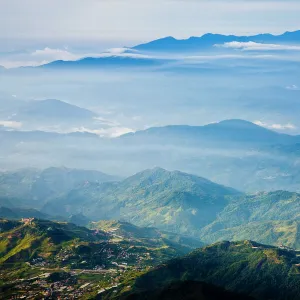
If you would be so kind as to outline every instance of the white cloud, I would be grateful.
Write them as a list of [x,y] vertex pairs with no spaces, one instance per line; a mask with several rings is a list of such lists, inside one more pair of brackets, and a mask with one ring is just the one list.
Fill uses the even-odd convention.
[[22,123],[21,122],[13,121],[1,121],[0,119],[0,126],[1,126],[9,128],[18,129],[22,127]]
[[244,51],[272,51],[293,50],[300,51],[300,46],[287,45],[273,44],[266,44],[253,42],[251,41],[247,42],[243,42],[233,41],[234,42],[230,42],[222,44],[217,44],[213,46],[217,47],[233,49],[238,49]]
[[287,86],[286,89],[291,90],[300,90],[298,86],[294,85],[289,85],[291,86]]
[[36,57],[43,60],[47,61],[60,60],[75,60],[79,58],[80,56],[74,54],[64,49],[54,49],[47,47],[45,48],[40,50],[38,49],[31,53],[32,58],[33,57]]
[[119,127],[102,128],[98,129],[90,129],[85,127],[73,128],[71,132],[86,132],[96,134],[100,136],[101,137],[105,137],[114,138],[122,135],[127,133],[134,132],[134,130],[130,128],[125,127],[121,127],[117,126]]
[[258,120],[259,121],[254,121],[254,124],[270,129],[277,130],[295,130],[297,127],[294,125],[290,123],[284,124],[279,124],[277,123],[273,124],[269,124]]
[[38,49],[30,53],[25,52],[21,53],[17,53],[16,55],[11,55],[5,58],[5,57],[0,60],[0,64],[6,68],[12,68],[34,66],[38,66],[59,60],[72,61],[82,59],[88,57],[100,58],[113,57],[143,58],[147,59],[152,58],[148,55],[143,55],[136,52],[139,52],[129,48],[112,48],[100,53],[83,52],[79,53],[74,53],[67,49],[67,47],[64,49],[45,47],[44,49]]
[[123,48],[111,48],[104,52],[107,52],[111,54],[121,54],[127,52],[138,52],[137,50],[125,47],[121,47]]

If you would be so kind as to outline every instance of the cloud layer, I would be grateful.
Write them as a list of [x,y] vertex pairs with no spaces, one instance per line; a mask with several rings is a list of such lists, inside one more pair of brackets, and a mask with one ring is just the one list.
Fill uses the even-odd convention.
[[230,42],[222,44],[216,44],[215,47],[233,49],[238,49],[244,51],[282,51],[286,50],[293,51],[300,51],[300,46],[289,45],[271,44],[258,43],[250,41],[248,42],[244,42],[232,41],[234,42]]
[[134,132],[134,130],[130,128],[118,126],[116,127],[103,128],[95,129],[91,129],[84,127],[77,128],[73,128],[71,132],[86,132],[95,134],[100,136],[101,137],[115,138],[127,133]]
[[254,124],[270,129],[275,130],[295,130],[296,128],[296,126],[290,123],[285,124],[273,123],[275,124],[270,124],[260,121],[254,121]]
[[0,65],[6,68],[11,68],[31,66],[38,66],[59,60],[72,61],[82,59],[86,57],[90,57],[101,58],[116,56],[120,57],[137,58],[152,58],[148,55],[142,54],[135,50],[126,47],[122,48],[111,48],[103,52],[98,53],[96,52],[72,52],[72,50],[55,48],[46,47],[44,48],[35,50],[31,52],[25,52],[13,54],[4,55],[0,56]]
[[7,128],[16,129],[20,129],[22,127],[22,123],[20,122],[14,121],[0,120],[0,126],[2,126]]

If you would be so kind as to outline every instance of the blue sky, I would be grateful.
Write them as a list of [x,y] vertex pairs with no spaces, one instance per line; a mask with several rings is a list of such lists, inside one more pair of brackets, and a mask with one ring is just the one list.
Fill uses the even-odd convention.
[[1,7],[0,12],[0,38],[2,51],[7,51],[39,45],[48,46],[63,45],[77,47],[99,47],[131,45],[169,35],[179,38],[185,38],[193,35],[198,36],[207,32],[246,34],[265,32],[280,33],[284,31],[300,29],[300,1],[296,0],[264,0],[260,1],[252,0],[156,0],[62,0],[0,0]]

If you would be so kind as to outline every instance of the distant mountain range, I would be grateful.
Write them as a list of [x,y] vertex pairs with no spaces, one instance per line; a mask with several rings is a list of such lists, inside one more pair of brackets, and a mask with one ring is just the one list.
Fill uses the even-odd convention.
[[[171,125],[159,127],[152,127],[148,129],[122,135],[116,139],[112,140],[112,144],[124,143],[137,144],[148,144],[157,145],[176,144],[180,143],[181,146],[217,146],[236,147],[240,148],[252,146],[258,147],[280,145],[294,145],[300,143],[300,136],[284,134],[273,131],[245,120],[232,119],[201,126],[175,125]],[[6,136],[7,140],[14,137],[26,138],[26,136],[34,138],[41,138],[49,136],[63,136],[67,135],[72,136],[81,136],[83,135],[92,137],[97,135],[86,132],[76,132],[65,134],[60,134],[54,131],[50,132],[36,131],[17,131],[19,130],[10,131],[0,130],[0,134]],[[61,105],[66,108],[61,110],[60,114],[54,118],[64,118],[63,114],[67,117],[71,110],[76,110],[78,114],[78,118],[89,118],[95,114],[87,110],[71,106],[65,103]],[[48,103],[51,107],[55,100],[50,100],[46,102],[33,104],[33,107],[45,115],[46,118],[51,118],[51,110],[47,112]],[[26,118],[30,118],[30,114],[35,115],[35,112],[26,112]],[[18,119],[17,114],[14,118]],[[57,109],[56,105],[53,106]]]
[[216,48],[215,45],[222,45],[226,43],[235,42],[242,43],[253,42],[261,44],[289,44],[291,45],[300,44],[300,31],[295,31],[293,32],[286,32],[280,35],[265,34],[261,34],[250,36],[245,36],[227,35],[207,33],[199,37],[191,37],[187,39],[176,39],[171,36],[151,41],[144,44],[137,45],[119,55],[113,54],[103,54],[103,56],[97,57],[88,57],[74,61],[70,61],[58,60],[38,67],[38,68],[55,69],[79,69],[77,68],[84,69],[97,68],[144,67],[158,66],[177,60],[168,58],[170,59],[143,55],[143,53],[178,53],[191,52],[189,53],[211,50],[227,51],[224,49],[221,50]]
[[46,122],[50,119],[60,122],[74,119],[87,120],[91,120],[92,118],[97,116],[97,114],[93,112],[83,108],[70,104],[66,102],[55,99],[45,99],[47,100],[24,101],[23,105],[13,114],[12,120],[22,121],[26,121],[30,119],[36,120],[41,119]]
[[191,52],[204,50],[211,49],[214,45],[218,44],[222,44],[232,42],[245,42],[268,43],[272,43],[276,44],[280,43],[285,44],[289,43],[292,44],[300,44],[300,30],[298,31],[290,32],[286,32],[280,35],[265,34],[261,34],[250,36],[245,36],[227,35],[207,33],[200,37],[191,37],[187,39],[176,39],[173,37],[166,37],[133,47],[133,49],[141,51],[158,52]]
[[121,140],[132,143],[140,143],[153,144],[157,143],[162,144],[174,144],[178,143],[182,146],[195,145],[200,145],[204,146],[211,145],[217,146],[218,145],[223,146],[245,147],[257,145],[261,146],[265,145],[284,144],[295,144],[300,142],[300,136],[293,136],[285,134],[281,134],[257,125],[248,121],[236,119],[237,120],[227,120],[216,123],[200,126],[173,125],[162,127],[153,127],[142,131],[138,131],[134,133],[128,133],[118,138]]
[[[118,179],[117,177],[105,174],[98,171],[91,171],[63,168],[65,167],[59,168],[52,167],[44,170],[32,169],[25,169],[17,171],[5,172],[0,173],[0,191],[1,195],[0,200],[0,206],[24,208],[28,207],[33,208],[41,208],[46,202],[49,197],[54,198],[71,190],[77,187],[77,186],[86,184],[91,181],[94,182],[98,182],[113,181]],[[18,199],[21,200],[16,203],[14,199]]]
[[128,67],[133,68],[149,67],[158,66],[163,65],[161,64],[171,61],[167,59],[158,59],[149,57],[127,56],[119,56],[113,55],[106,57],[89,57],[74,61],[65,61],[61,60],[52,62],[39,67],[37,68],[56,69],[67,69],[78,68],[82,69],[99,68],[124,68]]
[[[151,127],[147,129],[125,134],[112,141],[112,143],[119,143],[156,144],[175,144],[180,143],[181,146],[197,146],[206,145],[217,146],[217,145],[242,148],[250,145],[258,147],[262,147],[268,145],[294,145],[300,142],[300,136],[284,134],[271,130],[248,121],[237,119],[232,119],[201,126],[177,125],[171,125],[159,127]],[[38,103],[30,103],[29,108],[24,109],[25,118],[36,117],[36,115],[44,115],[44,118],[68,118],[68,115],[75,111],[75,115],[74,119],[89,119],[96,115],[91,111],[56,100],[46,100],[44,101],[34,101]],[[17,136],[21,138],[28,136],[45,137],[48,135],[63,136],[66,134],[60,134],[54,131],[50,132],[36,131],[21,131],[15,130],[11,131],[0,130],[0,134],[7,136],[7,138]],[[71,132],[67,135],[73,136],[79,135],[94,136],[96,135],[86,132]],[[59,113],[55,115],[53,111],[58,109]],[[18,121],[18,113],[14,118]]]
[[39,128],[50,131],[50,130],[64,131],[70,131],[74,128],[79,128],[85,126],[89,128],[94,125],[95,119],[99,116],[96,113],[84,108],[56,99],[46,99],[44,100],[33,100],[29,101],[21,100],[13,100],[1,101],[2,105],[0,112],[0,118],[8,123],[8,124],[18,124],[22,130],[35,130]]
[[[297,182],[300,177],[300,173],[297,162],[299,155],[300,136],[294,135],[282,134],[243,120],[228,120],[202,126],[193,126],[179,125],[151,128],[124,135],[114,139],[100,138],[98,135],[86,132],[77,132],[62,134],[55,132],[9,130],[0,129],[0,138],[6,141],[0,151],[0,158],[4,156],[3,166],[9,168],[16,168],[16,156],[19,160],[19,164],[24,165],[28,160],[34,163],[37,167],[44,168],[49,165],[46,161],[51,161],[53,165],[70,165],[79,168],[83,165],[93,169],[97,167],[123,176],[159,165],[168,169],[177,169],[196,174],[222,184],[233,187],[239,190],[253,192],[279,190],[300,191]],[[33,154],[39,148],[40,162]],[[123,165],[121,169],[116,166]]]

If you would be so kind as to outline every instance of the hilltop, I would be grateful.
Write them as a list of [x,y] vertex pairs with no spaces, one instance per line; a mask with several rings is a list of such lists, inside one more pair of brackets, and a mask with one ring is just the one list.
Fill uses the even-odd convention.
[[201,177],[177,171],[168,171],[161,168],[155,168],[140,172],[120,182],[85,185],[73,190],[60,198],[56,201],[50,201],[44,206],[43,211],[49,214],[56,215],[59,213],[71,214],[81,212],[92,220],[103,219],[122,219],[139,226],[156,227],[160,229],[179,233],[192,235],[200,228],[207,225],[215,219],[217,214],[228,204],[228,197],[241,194],[238,191],[212,182]]

